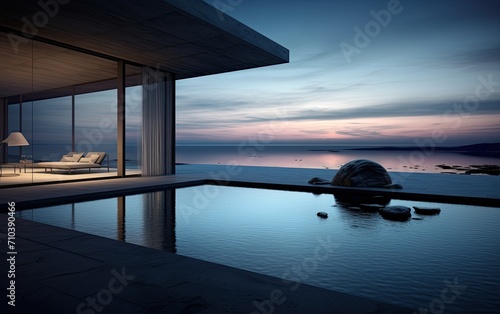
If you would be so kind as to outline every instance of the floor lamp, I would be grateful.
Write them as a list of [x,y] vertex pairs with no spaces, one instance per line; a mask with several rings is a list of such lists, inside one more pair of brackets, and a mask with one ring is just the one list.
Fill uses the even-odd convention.
[[[2,150],[0,152],[0,169],[3,169],[3,157],[4,153],[3,152],[3,144],[7,144],[7,146],[25,146],[29,145],[28,141],[26,139],[22,134],[21,132],[12,132],[6,139],[1,142],[0,141],[0,146],[2,146]],[[0,172],[0,176],[3,176],[3,170]]]

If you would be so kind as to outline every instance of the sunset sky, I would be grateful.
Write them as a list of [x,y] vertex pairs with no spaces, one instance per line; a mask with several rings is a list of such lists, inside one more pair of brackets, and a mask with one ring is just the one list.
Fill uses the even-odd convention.
[[223,3],[226,13],[289,49],[291,63],[225,74],[178,81],[177,102],[177,138],[179,144],[198,143],[239,143],[253,139],[268,144],[297,143],[326,144],[414,144],[416,140],[432,140],[442,146],[467,144],[481,142],[500,142],[500,3],[496,1],[407,0],[401,1],[362,1],[206,0],[210,4]]

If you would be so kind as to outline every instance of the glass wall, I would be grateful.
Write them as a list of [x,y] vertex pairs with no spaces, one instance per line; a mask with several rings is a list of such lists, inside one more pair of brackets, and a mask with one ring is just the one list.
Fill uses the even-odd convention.
[[63,155],[70,151],[72,140],[72,109],[70,96],[34,101],[25,108],[25,104],[23,104],[23,133],[31,146],[23,147],[23,155],[26,149],[30,149],[34,162],[59,161]]
[[[21,129],[21,105],[18,103],[8,105],[9,110],[8,111],[8,119],[9,123],[7,124],[8,128],[7,129],[8,131],[5,137],[6,138],[10,133],[15,132],[19,132]],[[20,147],[10,147],[7,145],[2,145],[5,150],[7,151],[6,156],[7,154],[6,162],[9,163],[16,162],[20,157],[20,151],[21,153]]]
[[[22,103],[21,110],[21,125],[20,129],[29,143],[34,143],[33,138],[34,134],[33,129],[33,102]],[[19,162],[21,160],[28,160],[32,161],[33,157],[34,145],[29,145],[27,146],[23,146],[19,147],[19,152],[20,156],[17,156],[15,162]]]
[[[98,178],[104,176],[116,176],[118,130],[117,129],[117,62],[76,51],[31,40],[26,40],[17,47],[17,52],[11,51],[10,43],[6,34],[0,32],[0,56],[2,63],[0,70],[0,100],[5,101],[7,115],[1,120],[4,139],[12,132],[21,132],[30,145],[21,147],[2,145],[2,149],[6,151],[1,170],[4,175],[10,172],[11,176],[0,176],[0,186],[10,185]],[[127,64],[126,69],[126,130],[125,135],[126,175],[140,174],[140,167],[142,94],[141,69]],[[100,169],[68,171],[54,168],[52,172],[37,165],[46,162],[59,162],[64,155],[73,151],[85,153],[94,152],[105,152],[107,156]],[[34,165],[24,165],[26,160]]]
[[105,152],[108,156],[111,168],[116,168],[117,136],[117,120],[116,116],[117,108],[117,92],[115,88],[112,90],[108,90],[78,95],[75,96],[75,151],[84,153],[91,152]]
[[[126,89],[126,129],[126,139],[125,143],[126,147],[126,168],[138,170],[141,164],[140,156],[142,127],[142,112],[141,108],[142,98],[142,86],[134,86]],[[140,174],[136,170],[135,173]]]

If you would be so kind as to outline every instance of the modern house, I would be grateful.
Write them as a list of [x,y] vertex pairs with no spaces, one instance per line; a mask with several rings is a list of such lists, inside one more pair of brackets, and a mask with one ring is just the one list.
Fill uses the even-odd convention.
[[[3,1],[0,6],[0,140],[4,140],[13,132],[21,132],[28,140],[29,146],[16,147],[5,142],[1,149],[3,173],[19,170],[28,182],[37,183],[36,173],[44,170],[19,164],[22,154],[35,161],[57,161],[67,152],[106,152],[108,160],[116,161],[116,171],[111,172],[113,176],[122,177],[140,172],[143,176],[173,174],[175,170],[175,94],[177,80],[285,63],[289,60],[288,50],[210,5],[200,0],[143,0],[75,1],[61,0],[21,1],[12,2]],[[127,168],[127,153],[136,154],[131,158],[139,161],[134,170]],[[133,148],[127,146],[132,140],[138,142]],[[0,184],[8,184],[5,177]],[[54,150],[47,153],[48,146]]]

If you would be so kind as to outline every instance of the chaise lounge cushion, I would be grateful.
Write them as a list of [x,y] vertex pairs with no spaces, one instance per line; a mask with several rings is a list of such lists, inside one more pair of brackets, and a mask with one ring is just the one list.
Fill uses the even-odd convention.
[[82,157],[79,161],[79,163],[97,163],[95,162],[99,159],[100,155],[92,155],[89,157]]
[[82,158],[83,154],[84,153],[70,152],[65,155],[63,155],[60,161],[61,162],[77,162]]
[[[85,158],[91,158],[91,159],[93,162],[93,163],[101,165],[104,160],[106,157],[106,153],[104,152],[88,152],[85,156]],[[95,161],[94,160],[94,158],[96,158]]]

